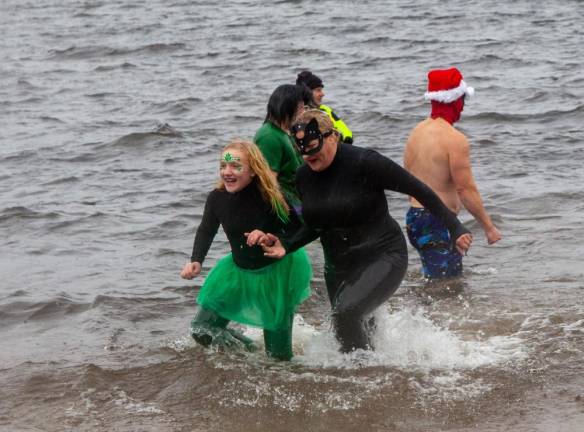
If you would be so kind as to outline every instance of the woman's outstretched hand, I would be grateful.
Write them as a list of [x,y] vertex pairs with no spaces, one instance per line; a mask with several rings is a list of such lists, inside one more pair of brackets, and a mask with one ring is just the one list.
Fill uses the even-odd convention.
[[280,259],[286,255],[286,251],[282,245],[278,237],[270,233],[266,233],[258,242],[264,251],[264,256],[277,259]]
[[462,255],[466,255],[467,252],[470,248],[473,239],[471,234],[467,233],[463,234],[456,239],[456,248],[458,252]]
[[180,275],[182,279],[192,279],[201,273],[201,264],[198,262],[193,262],[191,263],[186,263]]

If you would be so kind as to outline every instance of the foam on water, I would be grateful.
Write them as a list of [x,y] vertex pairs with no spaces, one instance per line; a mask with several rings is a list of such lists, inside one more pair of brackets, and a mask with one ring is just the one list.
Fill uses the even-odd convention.
[[[529,349],[518,335],[482,337],[483,332],[468,334],[464,334],[441,327],[427,317],[423,308],[413,310],[406,308],[391,312],[385,308],[380,308],[375,315],[377,330],[373,338],[375,350],[371,351],[357,350],[351,353],[340,353],[339,345],[328,322],[317,328],[307,323],[299,313],[295,316],[293,334],[294,363],[313,368],[325,369],[329,368],[356,369],[382,366],[413,371],[472,369],[520,362],[528,356]],[[249,355],[260,362],[264,348],[262,329],[237,326],[252,340],[258,348],[257,352]],[[166,343],[167,347],[179,352],[194,348],[196,344],[188,335]],[[573,327],[578,327],[578,323],[574,323]]]
[[103,405],[120,408],[129,414],[141,416],[148,416],[161,415],[166,412],[158,408],[155,404],[138,401],[128,395],[117,386],[112,389],[107,391],[99,391],[94,388],[89,388],[80,394],[78,400],[64,410],[65,417],[70,418],[83,418],[89,415],[93,416],[98,414],[100,409]]
[[122,390],[116,389],[115,399],[113,401],[115,405],[121,407],[127,411],[128,413],[140,415],[157,415],[164,414],[164,411],[155,406],[154,404],[141,402],[137,401],[130,397]]
[[497,336],[478,340],[475,335],[462,335],[440,327],[424,315],[424,310],[420,308],[415,311],[404,309],[390,313],[387,309],[381,309],[376,314],[377,331],[374,337],[375,351],[365,351],[359,350],[345,355],[338,351],[338,344],[330,330],[315,331],[312,329],[308,331],[294,329],[295,337],[308,338],[303,344],[305,348],[303,353],[297,357],[306,366],[328,368],[357,368],[379,366],[384,366],[410,370],[415,369],[423,370],[440,369],[471,369],[483,366],[490,366],[524,359],[527,355],[527,349],[520,338],[513,336]]
[[193,338],[185,335],[179,338],[166,342],[165,347],[173,350],[177,352],[184,352],[192,348],[197,345]]
[[[345,411],[360,408],[365,404],[369,398],[373,398],[380,388],[365,380],[342,388],[329,386],[316,392],[303,391],[311,381],[305,379],[300,383],[293,380],[278,384],[270,383],[266,381],[256,382],[248,380],[239,380],[225,383],[222,394],[210,397],[217,398],[220,405],[228,407],[233,406],[239,406],[259,408],[273,407],[292,412],[325,412],[333,410]],[[292,378],[292,374],[286,374],[286,378]]]
[[474,274],[481,275],[497,275],[499,272],[496,268],[492,267],[489,267],[485,268],[467,268],[467,270],[466,271]]

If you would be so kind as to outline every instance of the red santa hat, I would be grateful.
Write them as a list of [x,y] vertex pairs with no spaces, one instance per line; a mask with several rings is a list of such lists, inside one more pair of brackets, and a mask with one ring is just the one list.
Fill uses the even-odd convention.
[[448,104],[453,102],[464,95],[470,96],[474,96],[474,88],[468,86],[462,78],[462,75],[458,69],[454,68],[442,70],[433,70],[428,73],[428,90],[424,96],[426,100],[435,101]]

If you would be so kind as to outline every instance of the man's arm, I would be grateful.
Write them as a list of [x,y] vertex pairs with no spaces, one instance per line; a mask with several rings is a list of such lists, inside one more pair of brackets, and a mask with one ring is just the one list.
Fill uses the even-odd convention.
[[467,140],[464,136],[460,136],[452,143],[449,154],[449,158],[450,172],[459,197],[463,205],[473,216],[481,226],[484,231],[487,238],[488,244],[492,244],[500,240],[501,235],[484,208],[482,200],[473,176],[470,161],[470,146]]

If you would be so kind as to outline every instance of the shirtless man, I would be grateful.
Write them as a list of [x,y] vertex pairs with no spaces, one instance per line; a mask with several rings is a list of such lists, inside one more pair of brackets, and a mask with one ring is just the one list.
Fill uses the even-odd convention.
[[[465,98],[473,95],[474,89],[466,85],[460,72],[455,68],[445,70],[431,70],[428,75],[428,90],[424,97],[432,103],[431,116],[418,124],[411,133],[406,144],[404,156],[404,165],[407,170],[434,190],[450,210],[457,215],[463,206],[472,214],[484,231],[488,244],[493,244],[502,238],[500,233],[485,210],[471,170],[469,143],[466,136],[452,126],[459,119],[464,106]],[[462,273],[462,257],[457,251],[445,227],[438,221],[414,198],[410,198],[411,207],[406,215],[406,229],[410,243],[419,252],[422,262],[424,277],[433,279],[457,276]]]

